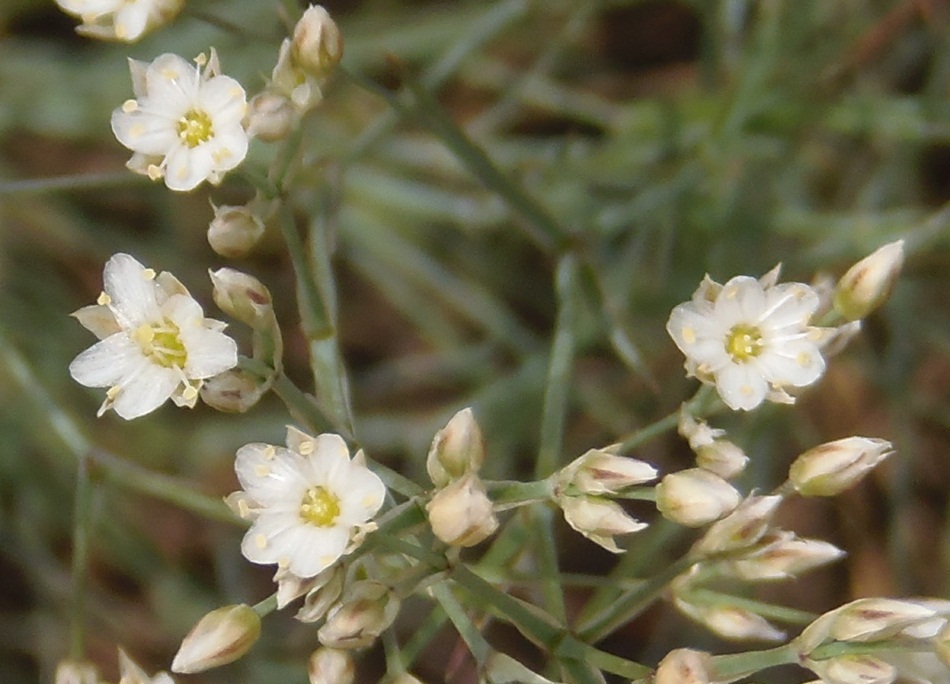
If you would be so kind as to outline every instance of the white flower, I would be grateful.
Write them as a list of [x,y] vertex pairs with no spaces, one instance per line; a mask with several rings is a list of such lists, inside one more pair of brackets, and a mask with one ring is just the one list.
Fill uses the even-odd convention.
[[75,358],[69,367],[71,376],[82,385],[89,387],[109,387],[106,399],[99,410],[99,416],[112,407],[122,418],[131,419],[153,411],[170,398],[179,406],[193,407],[203,381],[235,366],[237,362],[237,348],[234,341],[222,333],[225,324],[204,317],[202,309],[180,282],[167,272],[157,275],[129,255],[120,253],[113,256],[104,267],[104,291],[95,305],[85,307],[72,314],[101,340]]
[[340,436],[326,433],[313,438],[291,428],[288,432],[288,448],[258,443],[245,445],[237,453],[235,470],[245,493],[243,500],[249,515],[255,520],[242,541],[242,553],[252,563],[265,564],[275,563],[300,578],[314,577],[359,543],[370,520],[382,505],[386,490],[381,480],[367,468],[361,451],[351,461],[346,444]]
[[92,38],[133,42],[150,30],[171,20],[179,11],[184,4],[184,0],[56,0],[59,7],[66,12],[80,18],[82,22],[76,29],[77,33]]
[[802,387],[812,384],[823,374],[825,363],[819,351],[823,330],[809,325],[809,320],[818,307],[819,299],[813,289],[802,283],[773,284],[771,277],[764,283],[748,276],[737,276],[721,286],[707,278],[690,301],[674,307],[666,328],[686,358],[687,371],[705,383],[714,385],[725,403],[732,409],[751,410],[767,399],[788,403],[795,401],[784,390],[788,387]]
[[195,66],[175,54],[163,54],[149,64],[130,60],[135,98],[127,101],[112,113],[112,130],[119,141],[135,153],[128,163],[130,169],[154,179],[163,177],[168,188],[179,191],[191,190],[205,180],[217,184],[227,172],[242,162],[248,150],[248,137],[242,122],[247,107],[245,91],[235,79],[220,74],[217,56],[212,49],[211,57],[203,70],[201,56]]

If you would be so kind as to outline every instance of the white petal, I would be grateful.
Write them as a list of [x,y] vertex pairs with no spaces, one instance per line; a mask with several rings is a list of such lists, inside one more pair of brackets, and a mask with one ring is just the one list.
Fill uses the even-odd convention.
[[767,315],[763,317],[763,322],[771,328],[800,327],[804,325],[819,306],[819,298],[816,292],[810,287],[801,283],[787,283],[778,285],[766,292],[766,307]]
[[802,343],[795,345],[787,345],[781,349],[779,353],[763,354],[759,359],[761,367],[769,381],[777,385],[789,385],[795,387],[802,387],[812,384],[823,374],[825,367],[824,359],[814,344],[808,343]]
[[233,169],[243,161],[248,151],[249,139],[244,129],[238,127],[215,133],[214,138],[206,143],[210,155],[215,169],[219,171],[225,171]]
[[200,145],[194,148],[190,148],[183,144],[176,144],[168,153],[166,157],[165,182],[168,188],[177,191],[187,191],[191,190],[208,178],[214,167],[211,149],[206,145]]
[[331,565],[342,556],[349,541],[349,530],[337,526],[327,527],[319,527],[312,525],[302,525],[299,533],[296,537],[297,543],[294,548],[289,567],[290,571],[301,577],[313,577]]
[[242,553],[249,561],[259,564],[277,563],[290,557],[293,553],[302,523],[298,517],[291,514],[283,514],[275,515],[264,512],[260,515],[243,537],[241,547]]
[[126,112],[122,108],[118,108],[112,112],[111,125],[113,133],[120,143],[131,150],[141,154],[162,156],[172,147],[177,144],[179,140],[174,121],[167,117],[158,116],[153,113],[140,110]]
[[70,375],[79,383],[88,387],[109,387],[117,384],[141,365],[150,363],[142,352],[140,347],[124,333],[116,333],[97,343],[77,356],[69,366]]
[[196,67],[178,55],[166,53],[155,59],[149,66],[146,73],[146,84],[149,100],[164,110],[177,113],[176,119],[194,106],[197,93],[198,72]]
[[70,314],[77,319],[82,326],[94,334],[101,340],[121,330],[112,311],[106,306],[96,304],[84,307]]
[[134,380],[124,383],[114,401],[113,406],[116,413],[123,418],[130,419],[147,414],[161,406],[172,394],[180,382],[180,377],[174,369],[168,369],[150,363]]
[[730,364],[717,372],[716,377],[717,390],[724,402],[734,410],[750,410],[762,403],[768,390],[768,385],[761,372],[751,363],[743,364]]
[[192,379],[206,379],[219,374],[236,366],[238,361],[236,341],[222,333],[202,328],[181,332],[181,338],[187,350],[187,361],[184,369],[187,376]]
[[380,478],[366,468],[350,474],[349,486],[341,498],[341,511],[339,523],[351,526],[368,521],[378,512],[382,505],[386,494],[386,489]]
[[241,447],[236,454],[235,470],[243,489],[255,500],[264,506],[278,506],[282,504],[299,506],[306,490],[311,483],[304,476],[305,463],[302,457],[284,448],[260,443],[253,443]]
[[160,315],[156,299],[156,287],[153,279],[149,279],[149,272],[136,260],[127,254],[119,253],[110,258],[104,269],[104,289],[111,299],[110,305],[120,325],[127,330],[134,329],[143,323],[156,320]]
[[233,78],[226,76],[217,76],[204,83],[199,90],[196,103],[199,108],[211,115],[216,130],[231,127],[240,124],[244,116],[246,107],[246,94],[242,86]]
[[147,28],[151,2],[134,2],[132,3],[123,3],[116,13],[113,22],[116,36],[122,40],[133,41],[139,38]]

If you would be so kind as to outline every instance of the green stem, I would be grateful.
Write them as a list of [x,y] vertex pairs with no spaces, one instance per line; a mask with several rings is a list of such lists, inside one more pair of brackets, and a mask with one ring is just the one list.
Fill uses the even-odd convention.
[[717,681],[732,681],[771,667],[798,662],[799,656],[794,642],[770,649],[734,654],[714,656],[712,660],[712,672]]
[[407,668],[411,668],[424,650],[440,631],[446,622],[447,617],[442,609],[436,606],[426,617],[421,624],[415,628],[411,637],[402,649],[403,658]]
[[71,567],[72,597],[70,633],[70,656],[73,660],[80,661],[84,659],[85,651],[84,635],[85,621],[86,585],[88,572],[89,542],[91,523],[91,514],[92,484],[90,480],[88,457],[80,457],[78,463],[73,518],[72,562]]
[[518,507],[532,503],[549,500],[553,493],[553,484],[551,480],[546,479],[532,482],[502,481],[486,481],[486,488],[490,494],[496,510],[505,510]]
[[277,591],[251,607],[257,613],[259,617],[264,617],[275,610],[277,607]]
[[578,262],[574,254],[568,253],[559,262],[556,273],[556,292],[559,304],[544,396],[539,450],[535,466],[535,477],[540,479],[548,476],[556,470],[560,462],[565,418],[567,411],[574,350],[574,327],[576,322]]
[[534,537],[534,546],[535,556],[538,566],[538,574],[545,607],[551,615],[561,623],[567,624],[567,615],[563,587],[561,580],[556,541],[553,528],[554,520],[554,512],[550,506],[534,506],[530,512],[534,521],[534,528],[536,533]]
[[[648,442],[662,434],[677,427],[679,421],[681,408],[679,408],[658,421],[639,429],[620,440],[619,451],[624,452]],[[700,417],[712,412],[715,405],[712,386],[701,385],[695,394],[687,403],[687,411],[695,417]]]
[[732,595],[707,589],[697,589],[689,592],[689,602],[704,605],[730,605],[739,607],[766,618],[780,621],[788,624],[805,625],[809,624],[817,618],[816,614],[787,607]]
[[448,583],[442,582],[430,588],[431,593],[438,602],[442,609],[466,644],[480,669],[484,666],[491,651],[491,647],[482,635],[480,631],[468,616],[463,607],[450,590]]
[[43,194],[46,193],[85,190],[96,190],[109,187],[119,187],[138,183],[142,183],[143,179],[135,174],[126,171],[115,173],[83,174],[59,176],[53,177],[0,182],[0,196]]

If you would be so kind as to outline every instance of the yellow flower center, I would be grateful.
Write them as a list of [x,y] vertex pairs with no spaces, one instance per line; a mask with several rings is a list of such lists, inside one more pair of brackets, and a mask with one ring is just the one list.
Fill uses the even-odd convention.
[[725,342],[725,349],[735,362],[743,363],[759,355],[764,350],[764,343],[761,333],[757,327],[739,323],[730,330]]
[[165,368],[177,367],[182,369],[186,364],[188,355],[177,326],[168,320],[164,320],[159,324],[143,324],[132,333],[132,337],[139,345],[143,352],[151,361]]
[[327,527],[333,525],[340,513],[339,499],[323,487],[318,486],[308,489],[301,503],[300,510],[300,515],[303,520],[311,524],[321,527]]
[[205,111],[192,109],[188,111],[178,122],[177,127],[177,131],[179,136],[189,148],[196,148],[199,144],[209,141],[213,135],[213,129],[211,117]]

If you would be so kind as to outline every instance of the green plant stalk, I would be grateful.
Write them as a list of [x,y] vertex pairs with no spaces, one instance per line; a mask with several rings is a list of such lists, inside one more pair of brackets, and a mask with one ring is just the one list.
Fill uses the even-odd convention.
[[467,646],[480,669],[484,666],[491,651],[491,647],[478,628],[472,621],[461,604],[453,594],[447,582],[442,582],[431,587],[430,591]]
[[669,582],[690,568],[697,560],[690,554],[686,554],[669,565],[635,589],[620,595],[615,601],[596,612],[590,618],[579,623],[577,632],[581,639],[594,643],[605,637],[637,616],[659,597]]
[[252,609],[262,618],[274,611],[277,607],[277,593],[276,591],[256,604],[252,606]]
[[0,196],[27,195],[86,190],[96,190],[112,187],[120,187],[137,183],[144,183],[141,177],[127,171],[106,173],[67,175],[42,178],[0,182]]
[[440,606],[436,606],[426,617],[421,624],[415,628],[411,637],[401,650],[406,668],[411,668],[427,646],[432,641],[448,620],[444,611]]
[[325,412],[332,420],[336,429],[351,437],[354,433],[347,390],[347,383],[336,331],[330,313],[320,292],[310,258],[296,226],[292,209],[286,201],[281,203],[279,221],[296,275],[298,303],[302,327],[307,341],[317,400]]
[[54,400],[30,368],[25,358],[5,339],[5,335],[0,335],[0,361],[18,384],[20,390],[35,408],[35,415],[40,416],[76,461],[87,459],[91,475],[97,475],[96,469],[101,469],[109,483],[125,489],[145,494],[208,518],[235,524],[245,524],[234,515],[220,499],[206,495],[196,490],[184,480],[155,472],[96,447],[85,436],[75,420]]
[[399,646],[394,630],[390,628],[384,631],[381,636],[384,649],[387,675],[393,677],[406,673],[406,666],[404,660],[404,655]]
[[561,668],[562,672],[568,675],[569,681],[573,684],[604,684],[605,681],[603,675],[589,663],[585,661],[562,657],[557,661]]
[[553,528],[554,512],[550,506],[539,506],[531,507],[530,513],[534,521],[535,536],[533,538],[533,548],[538,568],[540,587],[546,609],[557,621],[563,624],[567,624],[567,616],[563,588],[561,580],[556,541]]
[[787,624],[806,625],[817,619],[818,615],[810,612],[732,595],[707,589],[697,589],[689,592],[690,603],[706,605],[731,605],[742,608],[766,618],[776,620]]
[[93,488],[90,477],[88,458],[80,457],[78,461],[73,516],[71,575],[72,590],[71,601],[70,638],[70,657],[77,662],[84,660],[85,650],[85,615],[89,552],[89,542],[92,519],[91,501]]

